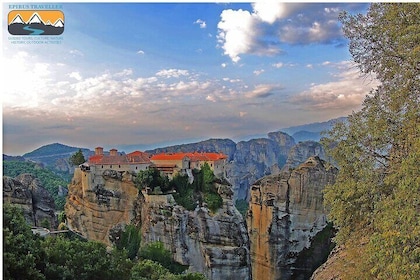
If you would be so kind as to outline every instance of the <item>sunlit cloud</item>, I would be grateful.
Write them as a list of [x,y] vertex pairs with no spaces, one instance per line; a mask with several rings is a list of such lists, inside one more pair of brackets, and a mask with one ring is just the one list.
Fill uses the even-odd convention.
[[309,89],[291,98],[290,102],[304,109],[315,110],[337,110],[335,109],[351,110],[360,107],[365,97],[371,90],[379,85],[379,83],[375,78],[366,79],[366,77],[362,76],[358,68],[348,62],[343,62],[334,64],[330,63],[327,64],[333,67],[339,72],[334,72],[333,76],[335,81],[319,84],[312,84]]
[[296,44],[309,44],[313,43],[326,44],[340,44],[343,39],[340,25],[338,21],[338,17],[340,10],[335,3],[320,4],[316,3],[305,3],[257,2],[252,5],[253,11],[241,10],[235,10],[229,9],[222,11],[218,25],[218,42],[220,47],[224,50],[224,54],[230,57],[235,64],[240,60],[242,55],[247,54],[270,56],[282,53],[280,47],[280,43]]
[[190,73],[186,70],[178,69],[165,69],[156,73],[157,76],[159,76],[167,78],[178,78],[181,76],[188,76],[189,74]]

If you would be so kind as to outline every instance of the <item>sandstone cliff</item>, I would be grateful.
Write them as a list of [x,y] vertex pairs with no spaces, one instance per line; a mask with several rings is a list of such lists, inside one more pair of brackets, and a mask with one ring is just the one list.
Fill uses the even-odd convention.
[[218,189],[223,198],[223,207],[214,214],[210,213],[207,207],[198,207],[193,211],[187,211],[182,207],[175,204],[171,195],[154,195],[146,196],[143,212],[144,213],[142,226],[143,242],[161,241],[173,252],[175,260],[184,265],[188,265],[190,270],[200,272],[206,275],[208,279],[251,279],[251,266],[249,254],[249,241],[245,222],[241,215],[234,206],[232,200],[233,193],[229,186],[219,185]]
[[107,170],[102,175],[96,176],[90,172],[85,172],[76,167],[72,181],[69,187],[65,210],[67,218],[67,223],[70,229],[80,233],[88,239],[100,241],[110,245],[109,235],[112,228],[116,227],[123,224],[137,224],[141,218],[140,203],[138,196],[139,192],[133,183],[130,173],[121,174],[115,171]]
[[327,226],[326,214],[323,208],[322,191],[325,185],[334,181],[338,169],[327,164],[318,157],[310,157],[307,161],[293,170],[285,170],[278,174],[264,177],[252,185],[250,193],[251,197],[247,217],[247,222],[250,241],[250,249],[252,264],[253,280],[284,279],[307,279],[311,272],[307,271],[311,266],[304,262],[302,264],[298,262],[300,254],[311,247],[311,243],[315,236]]
[[9,203],[17,206],[23,209],[25,219],[31,226],[43,226],[47,224],[49,225],[49,229],[55,229],[57,226],[57,219],[55,215],[55,204],[53,199],[46,189],[42,185],[39,179],[30,174],[22,174],[14,178],[3,176],[3,203]]
[[230,186],[218,185],[218,190],[223,198],[223,207],[215,213],[211,213],[207,206],[198,207],[193,211],[188,211],[183,207],[176,204],[171,194],[165,195],[149,195],[139,192],[132,182],[131,175],[127,173],[121,174],[110,170],[106,171],[100,176],[76,168],[72,182],[69,187],[68,199],[65,208],[68,226],[73,230],[92,240],[97,240],[111,245],[112,234],[126,224],[141,224],[142,238],[142,244],[160,240],[173,254],[175,260],[181,264],[189,266],[189,270],[203,273],[210,279],[251,279],[251,268],[249,250],[249,241],[245,221],[241,215],[234,206],[232,199],[233,193]]

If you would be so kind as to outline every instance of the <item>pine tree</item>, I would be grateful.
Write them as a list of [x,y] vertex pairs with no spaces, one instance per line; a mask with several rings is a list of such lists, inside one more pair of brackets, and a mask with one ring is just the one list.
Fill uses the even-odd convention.
[[86,158],[85,160],[83,153],[81,149],[80,149],[72,155],[69,160],[70,162],[73,166],[77,166],[86,162]]

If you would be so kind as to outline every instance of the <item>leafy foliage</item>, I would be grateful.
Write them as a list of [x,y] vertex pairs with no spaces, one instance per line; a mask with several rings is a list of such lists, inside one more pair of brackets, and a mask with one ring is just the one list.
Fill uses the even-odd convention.
[[137,175],[135,181],[135,185],[140,189],[150,188],[153,192],[155,188],[159,188],[161,192],[166,192],[170,190],[169,178],[165,175],[161,174],[159,170],[155,168],[150,168],[146,170],[141,170]]
[[206,162],[199,170],[193,170],[194,180],[192,184],[188,183],[188,176],[177,175],[172,182],[173,182],[178,193],[174,195],[176,202],[184,207],[189,210],[194,210],[197,201],[200,203],[205,202],[210,210],[214,212],[222,206],[223,201],[220,195],[219,195],[215,186],[216,177],[210,167]]
[[139,262],[133,267],[132,272],[131,280],[204,280],[206,279],[203,274],[198,273],[176,274],[172,274],[168,269],[164,267],[160,264],[151,260],[146,259]]
[[43,253],[40,246],[41,241],[38,237],[33,235],[30,227],[26,223],[21,209],[17,207],[4,204],[3,207],[3,275],[4,279],[45,279],[41,272],[42,266]]
[[181,265],[177,263],[173,260],[171,252],[165,248],[163,242],[157,241],[148,244],[140,249],[139,256],[140,258],[145,259],[151,260],[158,263],[172,273],[178,274],[183,272],[187,267]]
[[420,272],[420,187],[418,162],[420,155],[420,89],[419,84],[420,74],[420,4],[416,3],[393,4],[373,3],[366,15],[351,16],[345,13],[341,17],[344,27],[344,33],[350,40],[350,52],[363,73],[374,73],[381,83],[365,100],[361,110],[350,115],[347,124],[337,124],[323,142],[341,169],[335,184],[325,189],[325,202],[330,211],[330,217],[339,229],[337,237],[338,242],[352,248],[359,244],[366,244],[360,255],[350,261],[360,268],[358,278],[373,279],[414,279]]
[[28,173],[33,175],[39,179],[46,190],[50,193],[54,200],[57,210],[63,210],[65,203],[65,197],[58,196],[58,192],[59,186],[67,186],[69,182],[64,179],[50,170],[42,167],[37,164],[32,162],[14,161],[3,161],[3,176],[16,177],[21,174]]
[[72,166],[77,166],[86,162],[86,160],[81,149],[78,150],[78,151],[71,155],[71,157],[69,159],[70,164],[74,165]]
[[116,243],[116,248],[120,250],[124,250],[123,249],[127,250],[128,257],[132,260],[136,258],[138,251],[140,247],[141,237],[141,233],[139,229],[135,226],[133,225],[127,225],[124,230],[121,237]]

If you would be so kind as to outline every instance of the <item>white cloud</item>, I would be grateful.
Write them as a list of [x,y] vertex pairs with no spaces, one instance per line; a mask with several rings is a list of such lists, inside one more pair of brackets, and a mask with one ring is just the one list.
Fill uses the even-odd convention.
[[253,3],[252,6],[254,10],[254,12],[258,17],[261,21],[266,22],[270,24],[272,24],[277,20],[287,15],[292,11],[289,9],[294,7],[294,5],[292,5],[280,2],[274,1],[270,2],[266,1],[258,1],[260,2]]
[[261,70],[257,70],[253,71],[254,75],[258,76],[266,71],[263,69],[259,69]]
[[199,24],[200,28],[204,29],[205,27],[206,29],[206,22],[200,19],[198,19],[193,23],[195,24]]
[[138,50],[140,51],[137,51],[137,54],[143,55],[146,53],[142,50]]
[[73,78],[79,81],[82,80],[82,77],[79,72],[71,72],[68,76],[71,78]]
[[271,65],[274,67],[277,68],[282,68],[284,65],[285,64],[281,62],[279,62]]
[[[243,9],[235,10],[229,9],[222,11],[218,25],[218,45],[224,50],[224,54],[230,57],[233,62],[237,63],[243,54],[264,55],[275,55],[281,53],[279,46],[281,42],[292,44],[305,44],[316,43],[329,44],[338,42],[343,39],[341,30],[338,20],[338,15],[341,9],[345,8],[344,4],[339,4],[329,3],[325,4],[315,3],[288,3],[263,1],[252,4],[253,11],[241,10]],[[338,5],[344,6],[340,9]]]
[[218,24],[219,31],[218,35],[218,39],[219,43],[222,43],[222,47],[224,50],[224,54],[229,56],[236,64],[240,59],[239,55],[251,51],[253,42],[254,34],[255,18],[248,11],[240,10],[235,11],[230,9],[228,10],[224,10],[221,15],[221,20]]
[[69,53],[74,56],[84,56],[83,52],[79,50],[75,49],[71,50],[70,49]]
[[157,77],[158,76],[169,78],[178,78],[181,76],[188,76],[189,74],[190,73],[186,70],[178,69],[164,69],[156,73]]
[[347,62],[338,63],[333,65],[339,73],[334,75],[335,81],[322,84],[312,84],[309,89],[291,98],[290,102],[299,106],[304,109],[315,110],[345,110],[350,111],[360,107],[365,97],[370,91],[373,88],[377,87],[379,82],[374,79],[368,81],[363,77],[362,77],[358,68],[354,67]]

